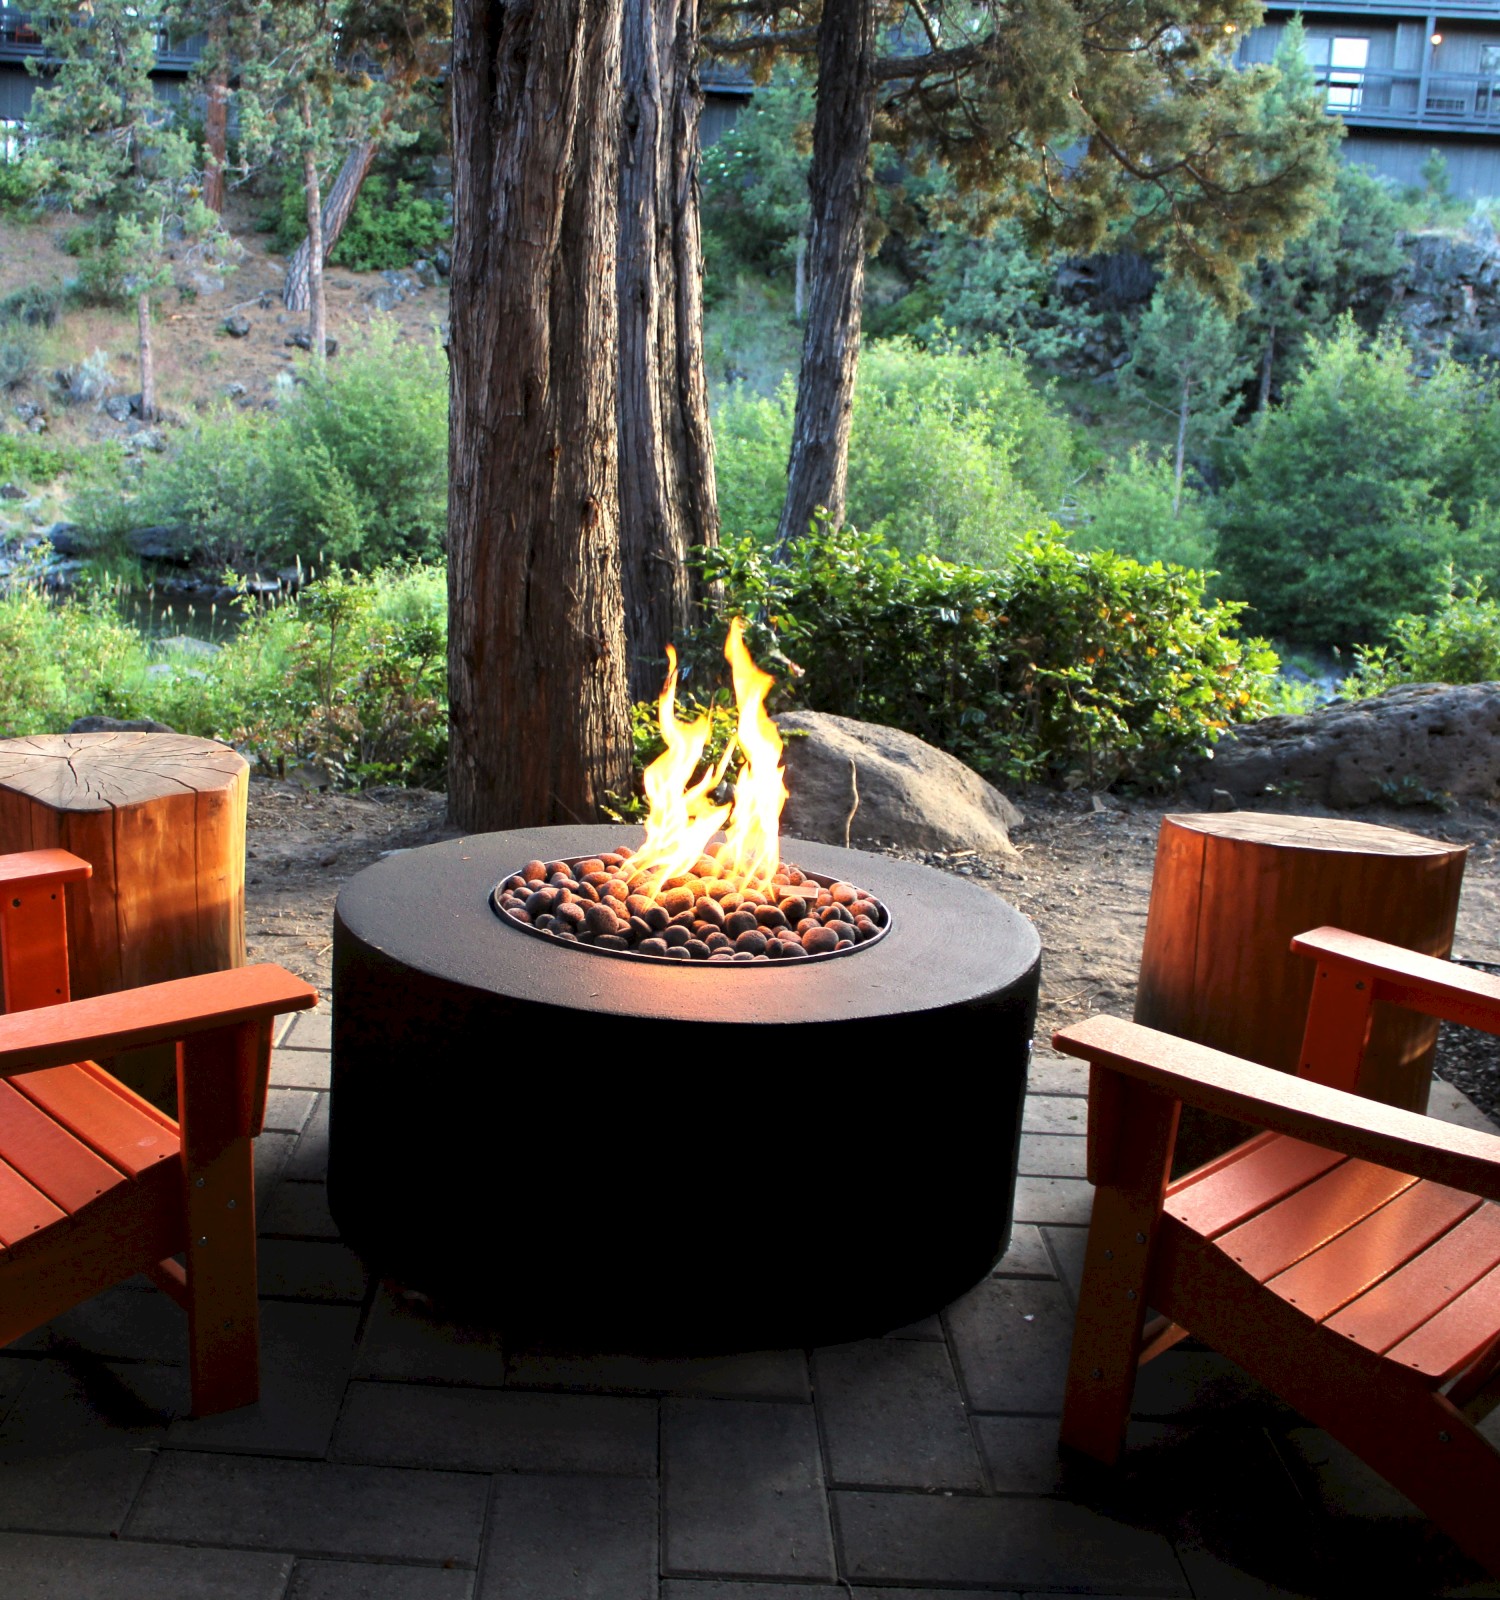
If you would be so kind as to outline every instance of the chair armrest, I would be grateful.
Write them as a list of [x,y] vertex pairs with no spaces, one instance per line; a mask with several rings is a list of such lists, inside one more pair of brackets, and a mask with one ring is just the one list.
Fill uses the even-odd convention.
[[159,983],[130,990],[0,1016],[0,1078],[160,1042],[173,1042],[194,1035],[317,1005],[317,991],[275,964],[261,964]]
[[1476,1028],[1487,1033],[1500,1034],[1500,977],[1476,972],[1448,961],[1326,925],[1293,938],[1291,949],[1357,977],[1363,973],[1372,985],[1374,999]]
[[89,878],[93,870],[90,863],[64,850],[51,848],[0,855],[0,890],[34,887],[49,881],[64,883],[79,881]]
[[1054,1033],[1053,1047],[1091,1062],[1092,1066],[1142,1082],[1170,1098],[1500,1202],[1500,1136],[1455,1126],[1290,1075],[1122,1019],[1100,1015]]

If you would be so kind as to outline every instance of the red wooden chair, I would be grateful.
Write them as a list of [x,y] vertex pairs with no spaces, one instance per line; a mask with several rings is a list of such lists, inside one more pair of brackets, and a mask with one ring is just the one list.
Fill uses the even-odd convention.
[[[0,1345],[139,1271],[147,1274],[187,1311],[193,1407],[199,1416],[248,1404],[258,1396],[258,1333],[252,1145],[264,1118],[273,1017],[317,1004],[315,990],[276,966],[263,964],[69,1002],[63,885],[90,876],[89,863],[55,848],[0,857],[0,1235]],[[177,1043],[180,1125],[85,1057],[168,1041]]]
[[[1500,1034],[1500,980],[1340,930],[1325,928],[1295,938],[1292,946],[1318,963],[1297,1078],[1120,1019],[1098,1016],[1055,1034],[1056,1047],[1091,1062],[1087,1168],[1096,1189],[1061,1430],[1062,1444],[1108,1464],[1121,1454],[1137,1368],[1190,1333],[1228,1357],[1364,1459],[1482,1564],[1500,1574],[1500,1457],[1475,1427],[1500,1397],[1500,1139],[1358,1097],[1359,1072],[1373,1005],[1379,1000]],[[1168,1178],[1182,1102],[1239,1119],[1265,1131],[1175,1182]]]

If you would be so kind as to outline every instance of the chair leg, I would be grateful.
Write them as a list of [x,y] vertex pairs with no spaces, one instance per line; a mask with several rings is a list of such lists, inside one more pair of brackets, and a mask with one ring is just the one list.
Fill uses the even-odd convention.
[[1087,1246],[1065,1394],[1059,1442],[1109,1466],[1115,1464],[1123,1450],[1138,1364],[1145,1303],[1147,1252],[1124,1247],[1134,1241],[1133,1215],[1112,1190],[1101,1188],[1096,1193]]
[[259,1396],[259,1343],[252,1141],[244,1136],[232,1139],[215,1158],[187,1169],[187,1309],[193,1413],[202,1417],[253,1403]]
[[252,1134],[256,1125],[252,1107],[254,1079],[264,1068],[269,1045],[269,1032],[255,1022],[189,1036],[179,1045],[178,1088],[182,1114],[184,1205],[188,1234],[186,1285],[194,1414],[208,1415],[255,1402],[259,1391],[259,1344]]

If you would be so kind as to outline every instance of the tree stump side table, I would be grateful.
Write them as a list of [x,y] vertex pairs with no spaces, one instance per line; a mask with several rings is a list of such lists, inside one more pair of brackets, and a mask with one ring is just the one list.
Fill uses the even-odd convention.
[[[1135,1008],[1137,1022],[1286,1071],[1295,1072],[1314,976],[1313,964],[1289,949],[1293,935],[1327,924],[1442,958],[1451,950],[1467,848],[1382,826],[1346,820],[1241,812],[1166,816],[1161,825]],[[1361,1092],[1390,1104],[1425,1112],[1437,1021],[1378,1007],[1361,1078]]]
[[[235,750],[214,741],[172,734],[107,732],[39,736],[0,741],[0,853],[51,847],[68,849],[93,865],[92,878],[68,887],[68,954],[72,993],[79,998],[245,964],[244,889],[248,764]],[[158,1053],[139,1052],[134,1063],[116,1062],[127,1082],[160,1104],[175,1092],[174,1070]]]

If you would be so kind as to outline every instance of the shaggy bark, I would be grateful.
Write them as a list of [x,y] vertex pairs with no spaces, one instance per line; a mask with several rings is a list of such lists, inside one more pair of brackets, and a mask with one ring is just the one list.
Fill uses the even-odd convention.
[[[320,183],[315,156],[310,146],[304,153],[304,182],[308,236],[311,247],[309,259],[309,292],[308,296],[310,348],[315,360],[321,364],[326,360],[326,306],[323,282],[323,245],[322,240]],[[303,113],[306,124],[311,128],[312,112],[304,90]]]
[[716,543],[718,528],[713,450],[702,351],[698,180],[701,97],[696,68],[697,0],[625,0],[618,263],[620,322],[619,452],[622,570],[631,698],[651,698],[658,692],[665,670],[665,645],[682,639],[691,625],[700,585],[685,560],[692,547]]
[[456,235],[452,277],[449,583],[450,815],[460,827],[479,830],[593,819],[606,791],[623,791],[629,772],[629,729],[619,547],[616,271],[621,0],[558,0],[542,7],[519,0],[459,0],[454,9],[452,76]]
[[807,269],[810,288],[788,471],[788,488],[777,536],[778,548],[806,534],[817,507],[826,507],[835,526],[843,519],[853,393],[859,349],[865,249],[865,210],[875,103],[875,8],[866,0],[826,0],[818,30],[818,86],[809,185],[811,216]]
[[[213,71],[206,84],[205,95],[203,202],[216,213],[222,213],[224,203],[228,97],[227,68],[218,65]],[[221,48],[223,38],[217,37],[214,43]]]
[[[371,167],[376,150],[375,140],[365,140],[350,148],[321,208],[322,264],[326,263],[353,211],[363,182]],[[289,260],[282,292],[283,302],[288,309],[301,311],[309,309],[311,266],[311,234],[296,249]]]
[[151,330],[151,307],[149,294],[139,294],[136,298],[138,345],[141,397],[140,415],[143,422],[152,423],[157,419],[154,370],[154,355]]

